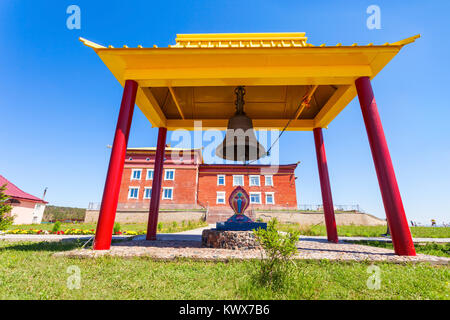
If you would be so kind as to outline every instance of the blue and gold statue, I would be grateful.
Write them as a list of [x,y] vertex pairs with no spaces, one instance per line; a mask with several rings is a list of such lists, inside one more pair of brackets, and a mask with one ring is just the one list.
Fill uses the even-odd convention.
[[242,187],[238,186],[238,187],[234,189],[229,198],[229,206],[234,210],[234,215],[229,218],[226,222],[217,222],[216,227],[217,230],[240,231],[246,231],[260,228],[264,229],[268,228],[266,223],[255,222],[244,214],[249,205],[250,201],[249,195],[247,193]]

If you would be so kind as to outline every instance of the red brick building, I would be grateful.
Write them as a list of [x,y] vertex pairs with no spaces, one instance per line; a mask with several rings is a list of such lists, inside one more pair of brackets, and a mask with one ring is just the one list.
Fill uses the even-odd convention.
[[[250,209],[276,210],[281,209],[297,209],[295,178],[294,172],[298,164],[281,165],[274,167],[266,165],[218,164],[204,164],[201,149],[184,149],[166,148],[160,207],[164,209],[223,208],[228,209],[228,198],[231,192],[237,185],[241,185],[249,193],[251,200]],[[156,148],[129,148],[126,155],[125,164],[121,185],[118,209],[124,209],[148,207],[150,201]]]

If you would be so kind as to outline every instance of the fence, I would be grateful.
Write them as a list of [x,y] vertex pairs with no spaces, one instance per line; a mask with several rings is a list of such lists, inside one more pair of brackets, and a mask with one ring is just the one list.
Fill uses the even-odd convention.
[[[364,212],[364,210],[358,205],[334,205],[334,210],[337,211],[347,211]],[[299,210],[306,211],[323,211],[323,206],[321,205],[315,205],[303,204],[305,205],[300,205],[298,206]]]
[[[126,203],[118,203],[118,209],[149,209],[149,201],[144,202]],[[335,211],[351,211],[360,212],[364,213],[365,211],[357,204],[355,205],[334,205]],[[323,211],[323,206],[321,205],[304,204],[298,206],[298,209],[302,211]],[[101,202],[90,202],[88,205],[88,210],[100,210]]]

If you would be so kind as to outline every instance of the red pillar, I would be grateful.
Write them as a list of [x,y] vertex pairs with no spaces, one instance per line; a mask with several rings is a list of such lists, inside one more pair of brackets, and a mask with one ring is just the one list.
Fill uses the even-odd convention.
[[329,178],[327,162],[324,143],[323,141],[322,128],[314,128],[314,137],[320,181],[323,204],[327,234],[328,241],[336,243],[338,242],[338,237],[335,219],[334,208],[332,198],[331,188]]
[[96,250],[108,250],[110,247],[119,194],[121,181],[122,176],[127,145],[132,119],[138,85],[134,80],[127,80],[125,83],[122,100],[115,133],[105,185],[103,195],[93,248]]
[[151,200],[150,201],[149,216],[146,239],[149,240],[156,240],[156,234],[158,219],[159,207],[161,195],[163,171],[163,166],[166,140],[167,128],[161,127],[160,129],[159,127],[157,146],[155,158],[154,173],[152,184]]
[[410,231],[404,209],[389,151],[376,104],[369,77],[361,77],[356,80],[355,83],[363,116],[371,150],[380,187],[385,210],[395,252],[398,255],[403,255],[414,256],[416,254]]

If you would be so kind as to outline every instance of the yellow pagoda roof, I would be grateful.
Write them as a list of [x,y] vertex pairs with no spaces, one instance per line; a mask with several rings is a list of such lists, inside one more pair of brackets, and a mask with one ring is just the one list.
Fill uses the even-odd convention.
[[202,121],[202,128],[225,129],[229,118],[235,113],[234,88],[238,86],[246,86],[245,113],[252,118],[256,129],[283,129],[290,119],[288,130],[311,130],[316,127],[326,127],[356,95],[354,81],[361,76],[374,77],[399,51],[404,45],[414,42],[420,35],[392,43],[359,45],[343,45],[339,43],[333,46],[323,44],[316,46],[308,43],[305,33],[250,33],[246,34],[178,34],[174,45],[162,48],[156,46],[145,48],[141,46],[130,48],[126,44],[123,48],[105,47],[80,37],[83,43],[94,50],[122,85],[130,78],[139,84],[136,103],[154,127],[166,127],[170,130],[182,128],[190,130],[194,129],[196,121]]

